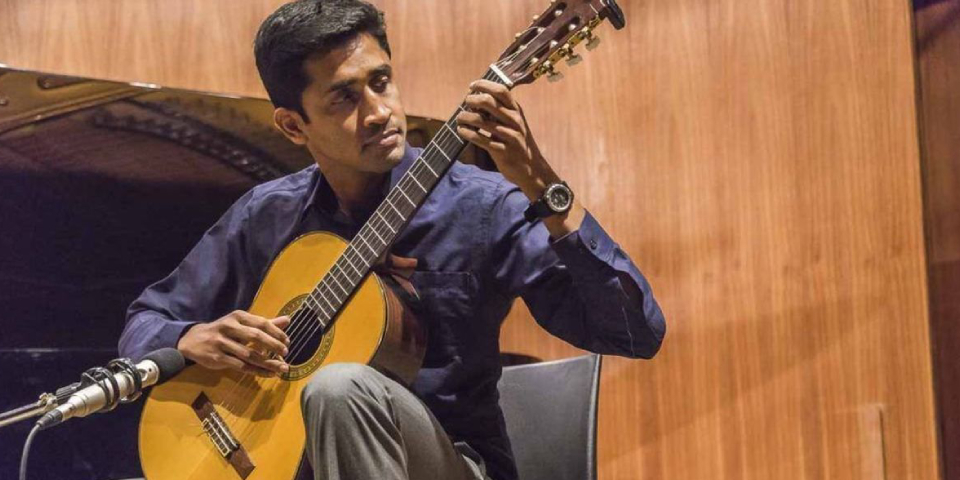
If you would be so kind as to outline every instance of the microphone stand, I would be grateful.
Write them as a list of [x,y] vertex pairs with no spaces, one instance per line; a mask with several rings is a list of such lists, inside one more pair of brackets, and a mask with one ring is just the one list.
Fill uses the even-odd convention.
[[58,405],[56,394],[44,393],[40,395],[38,401],[0,414],[0,428],[25,419],[41,415],[57,407]]
[[[40,416],[52,410],[64,402],[72,395],[85,386],[84,382],[76,382],[59,389],[54,393],[42,393],[37,402],[20,407],[14,409],[6,412],[0,413],[0,428],[4,427],[22,420],[33,417]],[[84,373],[89,374],[93,368]]]

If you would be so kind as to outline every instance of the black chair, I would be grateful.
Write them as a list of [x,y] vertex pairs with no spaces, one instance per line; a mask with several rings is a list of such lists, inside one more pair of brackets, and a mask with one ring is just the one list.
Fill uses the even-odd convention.
[[503,375],[499,383],[500,401],[518,468],[520,480],[597,480],[596,452],[598,399],[601,359],[601,355],[590,355],[555,361],[507,367],[503,369]]

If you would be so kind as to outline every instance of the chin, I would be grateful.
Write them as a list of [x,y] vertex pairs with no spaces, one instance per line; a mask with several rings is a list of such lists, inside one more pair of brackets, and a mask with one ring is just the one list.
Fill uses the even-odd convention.
[[395,164],[395,165],[401,163],[405,153],[405,146],[406,148],[405,137],[388,155],[389,161]]
[[405,143],[401,142],[387,153],[383,154],[378,163],[389,164],[391,168],[397,165],[402,161],[405,151]]
[[379,155],[371,152],[366,155],[365,162],[369,167],[373,171],[384,173],[389,171],[401,163],[405,152],[405,145],[402,143],[385,153],[379,151]]

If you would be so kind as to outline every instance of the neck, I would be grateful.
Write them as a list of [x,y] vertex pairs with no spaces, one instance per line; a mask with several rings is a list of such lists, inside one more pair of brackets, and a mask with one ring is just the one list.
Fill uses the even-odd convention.
[[337,199],[340,209],[351,218],[362,218],[364,213],[369,213],[379,204],[382,199],[383,182],[387,182],[390,172],[384,173],[353,171],[346,171],[342,169],[320,167],[323,174]]

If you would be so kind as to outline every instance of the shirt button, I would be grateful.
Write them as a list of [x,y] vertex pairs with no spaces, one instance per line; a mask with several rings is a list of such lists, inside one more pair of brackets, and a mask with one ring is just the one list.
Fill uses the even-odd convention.
[[597,242],[595,239],[591,239],[589,243],[590,248],[594,250],[597,248]]

